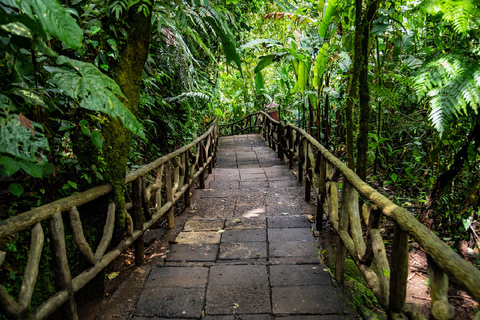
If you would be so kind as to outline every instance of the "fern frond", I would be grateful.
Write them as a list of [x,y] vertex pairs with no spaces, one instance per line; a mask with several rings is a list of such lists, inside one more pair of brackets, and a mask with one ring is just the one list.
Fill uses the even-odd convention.
[[183,102],[193,98],[194,99],[196,98],[207,101],[210,99],[210,96],[204,93],[200,92],[184,92],[181,94],[173,97],[165,98],[163,100],[169,103],[176,102]]
[[480,15],[480,7],[477,0],[431,0],[425,1],[420,5],[425,9],[425,11],[431,14],[435,14],[440,10],[443,14],[443,19],[449,22],[453,25],[455,31],[461,33],[465,33],[471,28],[473,24],[478,24],[478,18]]
[[472,111],[477,113],[480,105],[480,65],[467,61],[464,57],[452,55],[448,55],[429,62],[425,67],[421,69],[419,74],[414,81],[414,89],[420,99],[426,96],[430,99],[431,112],[429,117],[434,127],[442,134],[447,126],[452,122],[455,117],[466,116]]

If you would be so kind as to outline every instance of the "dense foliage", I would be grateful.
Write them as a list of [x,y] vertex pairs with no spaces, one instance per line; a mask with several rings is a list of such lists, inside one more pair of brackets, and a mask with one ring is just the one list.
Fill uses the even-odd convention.
[[[480,265],[479,257],[471,253],[475,246],[475,228],[479,225],[480,177],[479,157],[480,127],[478,108],[480,101],[480,20],[480,7],[477,0],[431,0],[422,2],[313,0],[268,2],[229,0],[225,1],[77,0],[3,0],[0,4],[0,183],[0,218],[4,219],[31,208],[111,180],[107,165],[105,146],[112,147],[107,130],[121,130],[127,152],[127,166],[121,164],[119,182],[127,171],[167,153],[193,139],[215,115],[227,123],[276,101],[280,119],[303,127],[365,179],[401,205],[409,207],[418,218],[449,241],[468,241],[472,260]],[[147,56],[137,75],[141,82],[133,100],[119,72],[126,56],[126,49],[134,41],[131,37],[135,14],[145,18],[149,30]],[[2,249],[11,252],[27,245],[22,239],[9,239],[10,243],[1,243]],[[13,277],[22,272],[19,268],[1,275]]]

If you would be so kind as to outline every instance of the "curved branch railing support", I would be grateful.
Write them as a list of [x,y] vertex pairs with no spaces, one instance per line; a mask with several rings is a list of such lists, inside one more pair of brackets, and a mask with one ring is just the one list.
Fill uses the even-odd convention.
[[[0,307],[10,319],[44,319],[61,307],[68,319],[78,319],[74,295],[133,243],[135,247],[135,265],[144,265],[144,245],[143,236],[145,231],[157,223],[163,216],[167,216],[169,229],[175,227],[174,206],[183,196],[186,206],[190,205],[190,187],[196,179],[200,177],[200,185],[204,187],[206,176],[213,169],[219,133],[218,123],[216,119],[204,134],[189,144],[142,167],[128,174],[125,179],[126,190],[131,193],[133,201],[125,204],[127,221],[127,236],[120,240],[116,245],[111,243],[115,217],[115,205],[110,203],[107,209],[103,235],[97,248],[94,252],[85,238],[81,218],[78,207],[109,194],[112,189],[111,185],[103,185],[53,202],[9,218],[0,222],[0,239],[4,239],[24,230],[31,229],[31,246],[29,252],[21,290],[17,302],[0,283]],[[41,224],[44,220],[48,222],[54,261],[56,266],[55,279],[59,291],[34,310],[29,311],[34,287],[39,270],[39,262],[42,256],[43,240],[43,230]],[[74,241],[90,267],[72,279],[70,273],[66,252],[65,235],[61,212],[69,212],[70,222]],[[7,254],[0,251],[0,266]],[[108,247],[114,247],[109,252],[105,253]]]
[[[271,149],[276,150],[282,160],[285,154],[291,168],[295,157],[299,166],[298,179],[305,184],[305,200],[310,201],[311,191],[315,191],[317,200],[317,230],[321,229],[322,218],[326,215],[338,236],[335,279],[342,283],[347,251],[359,268],[379,302],[392,319],[401,313],[410,314],[418,314],[417,309],[414,305],[405,303],[408,271],[408,239],[412,238],[423,248],[429,258],[430,286],[432,294],[432,315],[438,319],[453,319],[454,315],[453,307],[449,304],[446,292],[449,277],[453,278],[470,293],[475,300],[480,301],[480,270],[463,259],[414,217],[411,212],[395,204],[361,180],[356,174],[305,131],[290,124],[286,125],[274,120],[262,111],[254,115],[261,121],[258,126]],[[395,231],[390,265],[379,228],[380,215],[384,215],[395,222]],[[338,183],[342,179],[342,191],[340,194]],[[362,206],[358,205],[361,199]]]

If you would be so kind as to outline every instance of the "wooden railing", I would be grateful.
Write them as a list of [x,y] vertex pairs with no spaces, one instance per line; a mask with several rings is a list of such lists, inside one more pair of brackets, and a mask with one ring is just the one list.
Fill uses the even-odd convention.
[[[127,175],[125,181],[126,188],[132,196],[132,201],[126,204],[127,235],[117,244],[110,243],[113,235],[115,218],[115,205],[112,201],[108,205],[102,239],[94,252],[87,242],[82,225],[82,217],[77,208],[110,193],[113,188],[109,185],[103,185],[53,202],[20,214],[0,222],[0,240],[5,242],[17,233],[30,231],[31,243],[19,296],[15,299],[7,291],[4,283],[0,284],[0,307],[8,319],[44,319],[62,306],[65,315],[70,319],[78,319],[74,294],[83,287],[133,243],[135,243],[135,263],[143,264],[144,255],[143,248],[143,233],[167,213],[169,227],[174,228],[174,205],[183,197],[187,207],[190,201],[189,188],[195,179],[199,178],[200,187],[205,188],[206,169],[210,174],[215,163],[218,133],[218,123],[216,119],[210,126],[208,131],[191,143]],[[30,310],[32,297],[38,273],[42,272],[39,267],[45,240],[43,222],[47,222],[50,237],[51,253],[55,266],[55,281],[60,290],[34,310]],[[68,212],[74,240],[77,247],[91,266],[72,279],[67,257],[67,251],[62,212]],[[0,250],[0,267],[5,260],[7,252]],[[106,253],[108,247],[113,248]]]
[[246,116],[241,119],[231,123],[227,124],[223,124],[219,125],[219,131],[221,136],[223,136],[239,134],[258,133],[259,129],[261,129],[261,125],[260,120],[259,113],[254,113]]
[[[480,270],[462,258],[420,222],[406,209],[395,204],[361,180],[356,174],[312,137],[300,128],[275,121],[264,112],[248,115],[249,123],[256,123],[271,148],[277,152],[280,159],[287,157],[291,168],[296,157],[300,168],[298,176],[300,181],[304,181],[306,202],[310,200],[311,191],[315,191],[317,199],[317,212],[316,225],[317,229],[322,229],[322,221],[325,213],[338,236],[335,275],[336,281],[343,282],[345,264],[347,251],[357,265],[381,305],[392,319],[399,318],[403,312],[409,319],[423,319],[415,305],[405,303],[408,271],[408,243],[410,237],[420,245],[427,254],[432,315],[436,319],[453,319],[456,311],[448,301],[447,293],[449,277],[471,294],[475,300],[480,302]],[[393,221],[395,226],[390,258],[388,257],[380,230],[380,220],[383,214]],[[237,132],[243,132],[240,127]]]

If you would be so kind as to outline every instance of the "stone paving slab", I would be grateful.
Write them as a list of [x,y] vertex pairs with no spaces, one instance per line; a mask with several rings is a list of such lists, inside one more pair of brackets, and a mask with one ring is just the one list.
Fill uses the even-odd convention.
[[214,181],[209,184],[208,185],[209,188],[214,189],[237,189],[240,187],[240,182],[238,181],[234,181],[228,182],[221,180],[223,181]]
[[267,218],[268,224],[268,228],[274,229],[275,228],[310,228],[312,225],[306,216],[299,215],[297,216],[279,216],[269,217]]
[[268,239],[270,242],[275,241],[281,241],[283,242],[288,241],[314,241],[313,237],[312,232],[310,228],[280,228],[276,229],[268,229]]
[[222,234],[221,241],[222,243],[229,242],[255,242],[259,241],[264,242],[266,241],[266,229],[242,229],[240,230],[227,230]]
[[228,219],[226,220],[225,225],[225,229],[247,229],[266,228],[266,218],[264,217],[260,217],[250,218],[238,217],[240,218]]
[[226,198],[233,197],[235,193],[234,192],[233,190],[226,190],[206,189],[197,189],[199,190],[195,190],[195,192],[194,196],[197,196],[198,199],[221,198]]
[[257,181],[251,180],[243,181],[243,179],[240,183],[240,188],[245,189],[253,189],[268,188],[269,186],[269,185],[268,181],[264,180],[265,181]]
[[278,320],[344,320],[349,319],[348,317],[341,315],[299,315],[295,316],[277,316],[273,319]]
[[273,204],[274,205],[270,204],[268,205],[267,206],[267,215],[272,216],[276,216],[288,214],[291,215],[314,214],[316,212],[316,208],[312,206],[305,205],[293,206],[289,206]]
[[235,204],[235,199],[233,198],[210,198],[206,199],[195,199],[193,202],[193,207],[196,208],[205,208],[205,207],[209,208],[222,209],[229,206],[234,206]]
[[240,176],[243,180],[244,175],[253,174],[263,174],[265,178],[265,170],[262,168],[254,168],[252,169],[239,169],[240,175]]
[[271,320],[270,314],[260,314],[256,315],[246,314],[234,314],[236,315],[218,316],[207,316],[202,319],[206,320]]
[[146,289],[160,287],[169,287],[192,288],[204,288],[206,284],[209,271],[209,268],[199,267],[157,267],[152,270],[146,282],[145,287]]
[[137,303],[134,313],[135,316],[154,317],[176,318],[180,318],[184,319],[189,318],[200,318],[202,314],[205,297],[205,288],[176,288],[154,287],[156,288],[144,289]]
[[216,259],[219,247],[218,244],[202,244],[172,244],[170,248],[169,252],[166,257],[167,262],[177,261],[202,262],[214,262]]
[[222,260],[249,259],[258,259],[267,257],[267,246],[266,242],[226,242],[220,244],[219,259]]
[[317,247],[316,243],[312,242],[296,241],[275,241],[269,243],[269,257],[310,257],[318,261],[318,256]]
[[302,197],[301,197],[297,195],[286,195],[288,196],[282,195],[267,195],[266,200],[270,206],[280,206],[293,207],[291,206],[298,207],[306,207],[309,205],[305,203],[303,195]]
[[247,206],[258,205],[265,206],[266,204],[266,194],[261,194],[259,195],[247,196],[241,197],[237,197],[235,203],[236,206]]
[[290,180],[282,180],[270,181],[269,184],[271,188],[275,189],[279,189],[291,187],[302,187],[298,180],[292,180],[288,179]]
[[260,168],[260,164],[258,163],[247,163],[239,162],[237,165],[239,169],[247,169],[256,168]]
[[175,240],[176,243],[185,244],[209,244],[220,243],[221,234],[217,232],[207,231],[203,231],[199,232],[180,232]]
[[269,283],[267,271],[267,267],[263,265],[218,265],[210,267],[210,277],[209,286],[255,286],[268,287]]
[[184,227],[184,231],[217,231],[224,228],[224,220],[222,219],[189,219],[191,220],[187,220]]
[[293,286],[332,285],[329,272],[324,265],[315,264],[313,265],[278,265],[270,266],[270,282],[272,287],[281,286]]
[[243,217],[248,218],[261,216],[265,216],[266,212],[266,206],[261,204],[259,205],[238,206],[235,207],[234,214],[235,217]]
[[271,313],[270,296],[270,291],[269,287],[245,286],[211,286],[207,292],[206,305],[205,311],[206,315],[223,315],[247,313],[253,314],[258,313],[258,314]]
[[342,309],[338,301],[338,300],[334,286],[290,286],[286,287],[272,287],[272,310],[274,314],[328,314],[341,313]]

